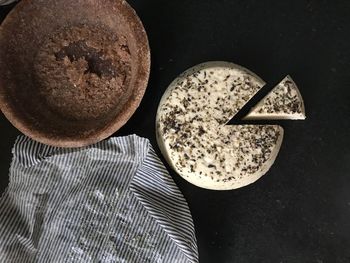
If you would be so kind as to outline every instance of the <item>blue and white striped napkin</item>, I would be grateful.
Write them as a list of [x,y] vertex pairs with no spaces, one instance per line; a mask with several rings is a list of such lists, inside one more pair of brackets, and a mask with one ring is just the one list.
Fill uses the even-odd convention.
[[139,263],[146,262],[155,263],[198,262],[198,253],[193,222],[186,201],[152,148],[148,140],[134,135],[126,137],[113,138],[88,147],[77,149],[65,149],[46,146],[23,136],[18,138],[13,150],[13,159],[10,171],[10,184],[0,201],[0,262],[72,262]]

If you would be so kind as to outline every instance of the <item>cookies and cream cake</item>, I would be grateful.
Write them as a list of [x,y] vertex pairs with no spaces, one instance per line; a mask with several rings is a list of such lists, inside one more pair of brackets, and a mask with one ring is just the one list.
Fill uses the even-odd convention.
[[238,112],[266,83],[249,70],[232,63],[222,62],[207,62],[189,69],[172,82],[162,98],[159,106],[156,120],[157,140],[163,155],[174,170],[185,179],[193,184],[204,188],[218,190],[229,190],[249,185],[257,180],[266,173],[274,162],[280,148],[283,138],[283,128],[276,125],[226,125]]
[[279,119],[298,120],[304,120],[306,117],[305,113],[305,109],[303,99],[296,84],[290,76],[288,76],[280,82],[261,102],[256,105],[244,119],[247,120],[268,119],[281,120]]

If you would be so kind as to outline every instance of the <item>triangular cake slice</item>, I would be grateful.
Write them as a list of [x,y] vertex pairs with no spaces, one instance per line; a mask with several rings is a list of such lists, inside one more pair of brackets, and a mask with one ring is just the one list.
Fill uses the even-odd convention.
[[256,105],[244,119],[245,120],[264,120],[268,119],[279,120],[285,119],[292,120],[302,120],[306,119],[305,110],[303,99],[296,84],[290,76],[287,76],[283,81],[276,86],[260,103]]

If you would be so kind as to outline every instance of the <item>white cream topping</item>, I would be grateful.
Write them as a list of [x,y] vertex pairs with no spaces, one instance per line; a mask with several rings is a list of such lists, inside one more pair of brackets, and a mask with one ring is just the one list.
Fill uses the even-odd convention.
[[286,119],[303,120],[306,118],[305,113],[304,103],[301,95],[296,84],[290,76],[287,76],[284,80],[275,87],[260,103],[255,106],[245,118],[246,120],[253,119]]
[[265,83],[253,73],[235,64],[223,62],[209,62],[197,66],[185,72],[171,84],[161,100],[157,116],[157,139],[163,154],[176,172],[190,182],[198,186],[210,189],[224,190],[238,188],[249,184],[257,180],[269,169],[277,155],[283,138],[283,129],[275,125],[240,125],[230,126],[226,124],[259,90]]

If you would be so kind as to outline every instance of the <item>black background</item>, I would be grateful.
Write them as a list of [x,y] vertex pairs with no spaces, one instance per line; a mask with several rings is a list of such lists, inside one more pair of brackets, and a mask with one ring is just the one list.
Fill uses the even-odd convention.
[[[213,60],[225,60],[240,64],[252,70],[269,83],[276,83],[289,73],[298,84],[305,101],[308,119],[304,121],[285,121],[281,123],[285,130],[285,138],[280,154],[271,170],[258,182],[242,189],[224,192],[209,191],[192,186],[171,171],[173,176],[189,202],[196,228],[200,254],[200,263],[240,262],[257,263],[267,262],[290,263],[312,262],[317,263],[350,262],[350,1],[310,1],[208,0],[134,0],[129,2],[136,9],[147,30],[152,51],[152,71],[148,89],[140,108],[130,121],[116,135],[136,134],[149,138],[156,147],[154,128],[155,115],[160,98],[168,85],[178,74],[197,63]],[[0,194],[4,191],[8,181],[7,175],[11,159],[11,149],[18,132],[0,115]],[[11,9],[0,8],[1,19]]]

